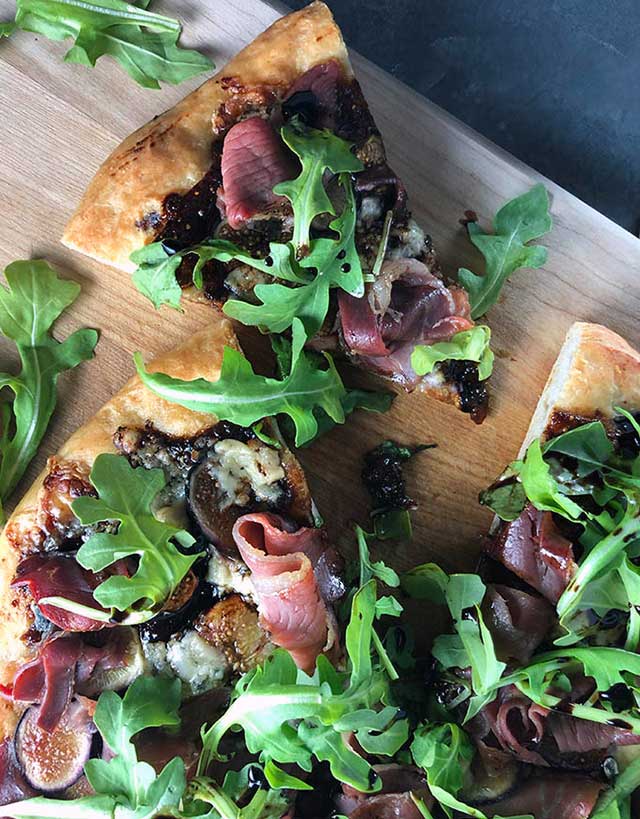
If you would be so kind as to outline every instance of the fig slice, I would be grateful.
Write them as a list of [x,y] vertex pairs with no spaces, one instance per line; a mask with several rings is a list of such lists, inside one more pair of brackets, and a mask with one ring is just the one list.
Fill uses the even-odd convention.
[[60,792],[70,787],[82,777],[85,764],[90,757],[95,736],[95,727],[91,718],[84,706],[79,701],[72,701],[59,723],[53,732],[49,733],[38,726],[38,706],[32,706],[25,711],[17,726],[14,740],[16,757],[26,780],[37,791],[48,794]]

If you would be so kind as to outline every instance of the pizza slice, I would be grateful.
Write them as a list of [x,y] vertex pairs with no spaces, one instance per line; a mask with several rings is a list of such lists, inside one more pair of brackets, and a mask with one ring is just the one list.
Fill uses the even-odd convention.
[[[383,142],[350,64],[343,39],[326,5],[316,2],[277,21],[210,80],[171,109],[128,137],[99,169],[65,231],[63,243],[98,260],[133,273],[136,286],[156,304],[178,305],[183,287],[221,304],[232,318],[274,332],[287,332],[295,315],[303,321],[310,343],[322,349],[340,348],[351,360],[409,390],[417,388],[456,405],[479,423],[487,413],[486,381],[490,371],[489,328],[474,325],[466,290],[443,280],[430,236],[412,219],[404,185],[387,163]],[[413,356],[417,345],[430,350],[418,363]]]
[[637,751],[640,744],[640,630],[638,618],[640,580],[640,354],[616,333],[596,324],[578,323],[572,325],[537,407],[519,457],[480,498],[499,515],[481,558],[480,575],[457,575],[456,590],[448,592],[451,612],[465,610],[465,617],[453,623],[458,638],[474,652],[467,669],[452,635],[440,638],[434,650],[442,666],[438,701],[448,703],[452,720],[462,725],[474,750],[473,778],[457,796],[488,815],[586,819],[592,816],[637,815],[630,802],[633,791],[640,786]]
[[[135,377],[57,452],[14,511],[0,536],[0,805],[43,794],[71,800],[91,791],[82,770],[89,759],[111,758],[98,741],[93,717],[100,694],[126,690],[137,679],[154,678],[178,708],[182,696],[182,732],[168,736],[140,735],[139,759],[157,765],[178,755],[188,768],[196,757],[200,727],[223,705],[235,678],[267,659],[277,646],[285,647],[301,669],[311,669],[320,653],[335,651],[336,634],[332,606],[344,591],[339,558],[317,525],[309,490],[301,467],[280,439],[274,424],[245,428],[161,400]],[[224,347],[238,347],[229,321],[220,317],[177,349],[157,359],[150,367],[187,378],[219,376]],[[129,725],[132,734],[147,726],[161,725],[151,710]],[[147,682],[137,683],[144,701]],[[167,706],[148,700],[147,709]],[[117,719],[112,713],[106,723],[114,725]]]

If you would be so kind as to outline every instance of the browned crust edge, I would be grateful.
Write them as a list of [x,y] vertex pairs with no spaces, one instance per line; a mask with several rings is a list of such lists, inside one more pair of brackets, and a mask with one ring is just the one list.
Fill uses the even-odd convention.
[[171,109],[136,131],[121,143],[98,170],[65,230],[61,241],[67,246],[97,260],[128,272],[135,269],[129,258],[131,253],[153,240],[154,234],[137,225],[148,214],[162,211],[163,202],[168,193],[184,194],[204,176],[211,164],[213,140],[212,115],[233,96],[238,84],[246,88],[269,87],[285,91],[297,78],[315,65],[333,59],[340,61],[347,76],[352,74],[343,38],[328,7],[323,2],[313,2],[304,9],[281,18],[232,59],[223,69]]

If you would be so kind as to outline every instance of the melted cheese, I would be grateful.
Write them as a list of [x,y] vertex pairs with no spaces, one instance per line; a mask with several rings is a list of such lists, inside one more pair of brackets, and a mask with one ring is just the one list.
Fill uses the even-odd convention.
[[284,491],[277,483],[285,478],[285,474],[278,451],[254,440],[248,444],[234,439],[227,439],[217,442],[214,448],[217,459],[210,458],[208,468],[211,475],[221,490],[222,498],[220,506],[222,510],[231,505],[247,506],[251,499],[249,492],[252,491],[258,501],[277,503]]
[[156,673],[168,673],[179,678],[183,682],[187,695],[197,695],[216,687],[224,681],[229,669],[228,661],[223,653],[200,637],[195,630],[189,629],[180,638],[175,637],[167,642],[143,642],[144,655]]
[[221,555],[214,547],[207,571],[207,581],[214,584],[224,593],[237,593],[248,599],[254,599],[254,590],[249,569],[242,561]]

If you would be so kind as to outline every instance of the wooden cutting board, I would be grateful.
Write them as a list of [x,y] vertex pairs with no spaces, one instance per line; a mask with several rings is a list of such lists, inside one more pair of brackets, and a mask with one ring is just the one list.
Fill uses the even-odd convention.
[[[479,271],[481,262],[458,221],[466,209],[475,209],[484,225],[501,203],[542,180],[551,194],[555,228],[548,239],[549,261],[545,269],[517,273],[489,315],[497,351],[490,416],[480,428],[467,417],[422,395],[398,396],[392,411],[384,417],[360,413],[299,455],[334,539],[348,552],[353,545],[349,521],[366,522],[367,500],[359,480],[362,454],[388,436],[405,443],[436,442],[439,448],[423,453],[407,470],[410,492],[418,503],[412,545],[387,545],[388,557],[399,569],[423,560],[437,560],[447,569],[472,567],[491,516],[477,504],[477,495],[516,454],[538,396],[569,325],[576,319],[602,322],[640,346],[640,241],[553,183],[545,179],[373,65],[354,54],[355,69],[385,139],[391,163],[407,185],[415,216],[431,234],[446,269],[450,272],[463,265]],[[131,354],[138,349],[147,357],[166,349],[209,319],[210,307],[189,305],[184,315],[166,309],[156,313],[133,287],[128,276],[69,252],[57,240],[96,168],[121,139],[198,85],[199,79],[159,91],[141,89],[108,58],[92,70],[60,62],[66,46],[20,32],[0,45],[0,267],[19,258],[44,257],[82,284],[82,295],[58,326],[59,337],[82,324],[102,330],[96,358],[60,379],[60,403],[50,430],[17,495],[21,493],[61,442],[104,403],[133,372]],[[185,24],[184,43],[207,51],[219,66],[278,17],[279,11],[259,0],[171,0],[153,7],[179,17]],[[10,343],[0,343],[0,370],[14,366]],[[12,0],[0,0],[0,21],[12,17]]]

